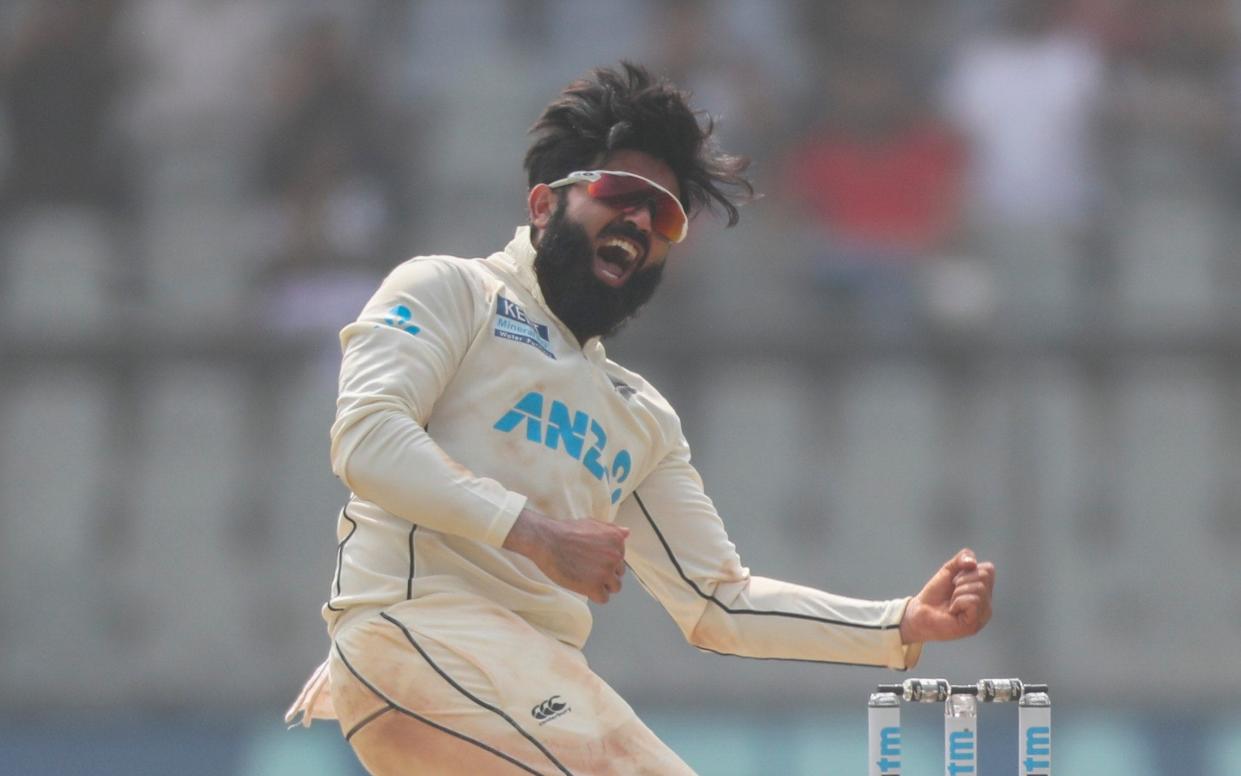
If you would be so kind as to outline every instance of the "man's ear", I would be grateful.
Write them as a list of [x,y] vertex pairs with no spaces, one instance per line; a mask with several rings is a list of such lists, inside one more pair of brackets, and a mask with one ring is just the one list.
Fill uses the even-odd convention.
[[554,213],[556,206],[556,196],[554,190],[544,183],[538,183],[528,193],[528,207],[530,223],[535,229],[541,231],[547,227]]

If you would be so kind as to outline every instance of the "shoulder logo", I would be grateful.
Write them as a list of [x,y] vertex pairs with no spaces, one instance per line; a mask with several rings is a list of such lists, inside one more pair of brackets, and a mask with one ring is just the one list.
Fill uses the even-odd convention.
[[561,700],[559,695],[554,695],[549,698],[534,706],[531,710],[532,717],[539,721],[540,725],[547,723],[567,713],[572,710],[567,704]]
[[626,401],[637,393],[637,390],[628,384],[614,377],[608,376],[615,389]]
[[402,305],[397,305],[389,310],[383,321],[388,325],[406,332],[412,335],[418,334],[421,329],[412,322],[412,312],[409,307]]
[[553,360],[556,358],[551,348],[549,329],[547,325],[531,321],[522,307],[502,296],[497,296],[496,317],[494,335],[499,338],[531,345]]

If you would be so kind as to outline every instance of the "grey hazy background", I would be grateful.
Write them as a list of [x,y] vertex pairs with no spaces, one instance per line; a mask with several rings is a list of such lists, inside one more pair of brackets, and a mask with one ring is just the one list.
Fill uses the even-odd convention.
[[[995,620],[979,639],[928,648],[916,674],[964,679],[1016,675],[1053,684],[1058,774],[1241,774],[1241,676],[1233,651],[1241,639],[1241,323],[1238,201],[1241,196],[1241,3],[1228,0],[924,0],[647,2],[436,0],[6,0],[0,13],[0,774],[358,774],[332,726],[285,732],[278,717],[328,647],[318,612],[333,573],[335,516],[345,496],[326,461],[340,329],[390,267],[416,252],[484,255],[501,247],[524,217],[524,134],[542,106],[573,77],[628,56],[692,89],[728,148],[751,156],[760,198],[733,230],[699,217],[650,309],[609,346],[613,357],[642,372],[679,407],[700,471],[751,570],[866,598],[910,594],[960,545],[998,563]],[[598,614],[590,661],[703,774],[863,774],[866,692],[890,672],[721,658],[685,647],[672,623],[634,584]],[[983,773],[1015,773],[1012,710],[984,708]],[[912,709],[908,774],[937,773],[938,712]]]

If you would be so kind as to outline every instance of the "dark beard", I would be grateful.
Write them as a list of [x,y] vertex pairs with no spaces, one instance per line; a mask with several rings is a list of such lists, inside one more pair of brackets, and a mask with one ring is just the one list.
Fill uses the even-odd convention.
[[636,269],[622,288],[613,288],[600,281],[593,273],[593,246],[584,229],[564,216],[566,198],[561,198],[536,250],[534,268],[545,300],[552,311],[573,333],[581,344],[595,336],[608,337],[617,333],[652,297],[662,278],[663,264],[648,268]]

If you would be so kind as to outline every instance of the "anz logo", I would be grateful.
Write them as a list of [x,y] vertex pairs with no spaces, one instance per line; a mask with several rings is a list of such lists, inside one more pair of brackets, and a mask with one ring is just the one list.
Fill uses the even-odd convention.
[[[563,402],[553,400],[549,404],[542,393],[529,392],[496,422],[492,428],[509,434],[524,424],[527,441],[541,444],[550,449],[559,449],[568,456],[580,462],[595,479],[615,486],[624,482],[631,473],[633,465],[630,453],[623,449],[617,452],[608,465],[604,463],[603,458],[608,439],[606,432],[600,424],[584,412],[572,412]],[[616,504],[623,494],[621,488],[617,487],[611,491],[611,503]]]
[[412,312],[409,307],[402,305],[398,305],[390,309],[384,319],[384,323],[390,326],[402,330],[412,335],[416,335],[422,330],[412,322]]

